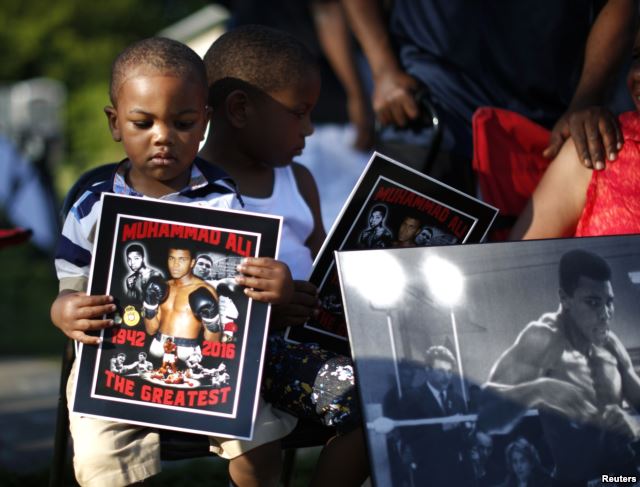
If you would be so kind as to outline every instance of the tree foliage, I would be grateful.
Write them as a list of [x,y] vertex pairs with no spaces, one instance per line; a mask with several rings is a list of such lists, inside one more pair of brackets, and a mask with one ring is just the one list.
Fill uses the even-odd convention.
[[66,169],[71,169],[76,173],[86,167],[120,157],[120,150],[110,139],[102,109],[108,102],[108,80],[111,62],[120,50],[133,41],[154,35],[160,30],[209,3],[203,0],[98,0],[93,2],[84,0],[9,0],[0,4],[0,78],[5,83],[39,77],[49,77],[63,82],[68,91],[65,140],[66,156],[62,162]]

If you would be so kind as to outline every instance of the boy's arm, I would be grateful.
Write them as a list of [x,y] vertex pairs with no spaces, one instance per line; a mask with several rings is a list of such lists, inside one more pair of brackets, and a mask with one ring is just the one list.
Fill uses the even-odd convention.
[[309,207],[312,213],[314,221],[314,227],[305,244],[311,251],[313,259],[316,257],[326,237],[326,233],[323,225],[320,206],[320,199],[317,186],[312,174],[306,167],[294,162],[292,167],[298,188],[302,196]]
[[66,289],[61,291],[51,307],[50,314],[52,322],[66,335],[70,338],[89,345],[98,345],[101,338],[85,334],[89,331],[97,331],[114,325],[113,319],[102,319],[103,315],[113,313],[116,309],[112,296],[104,295],[91,296],[81,292]]
[[520,215],[509,236],[509,240],[522,240],[572,236],[586,202],[586,192],[592,176],[592,170],[584,167],[578,159],[572,139],[568,139],[557,156],[549,165],[527,205]]

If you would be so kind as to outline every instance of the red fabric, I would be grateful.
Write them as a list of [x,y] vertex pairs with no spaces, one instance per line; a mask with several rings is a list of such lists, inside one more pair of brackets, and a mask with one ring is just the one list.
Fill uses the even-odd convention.
[[616,161],[608,164],[605,170],[593,172],[587,193],[585,206],[576,229],[575,236],[615,235],[619,234],[640,233],[640,114],[636,112],[628,112],[618,116],[624,140],[624,144]]
[[[483,200],[499,209],[501,215],[517,217],[523,209],[550,161],[542,157],[542,153],[548,144],[550,132],[543,127],[516,113],[507,110],[489,107],[481,107],[475,112],[472,120],[473,132],[473,167],[476,173]],[[504,240],[510,228],[499,228],[491,235],[490,240]]]
[[24,242],[28,240],[31,235],[31,230],[22,228],[14,228],[12,229],[0,229],[0,248],[7,247],[13,245],[17,245]]

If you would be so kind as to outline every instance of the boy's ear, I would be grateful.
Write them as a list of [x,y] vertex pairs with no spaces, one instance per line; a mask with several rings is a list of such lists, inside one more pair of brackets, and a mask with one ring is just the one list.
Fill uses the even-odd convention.
[[242,128],[246,126],[252,110],[251,100],[245,91],[241,90],[235,90],[228,94],[225,100],[225,109],[227,118],[233,127],[238,128]]
[[111,131],[112,137],[114,141],[119,142],[122,140],[117,118],[117,112],[115,108],[111,106],[105,106],[104,111],[107,117],[110,131]]

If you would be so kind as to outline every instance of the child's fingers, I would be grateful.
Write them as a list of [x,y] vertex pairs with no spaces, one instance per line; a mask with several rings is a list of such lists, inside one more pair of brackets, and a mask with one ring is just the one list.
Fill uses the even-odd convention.
[[98,337],[87,335],[83,332],[78,330],[67,335],[71,338],[84,344],[89,345],[100,345],[101,341],[100,337]]
[[107,319],[83,319],[75,321],[71,327],[65,330],[65,334],[69,337],[85,344],[91,344],[96,345],[100,343],[100,337],[89,335],[87,335],[87,332],[96,331],[113,326],[113,320]]
[[[271,290],[271,284],[273,284],[273,280],[255,277],[243,276],[236,276],[236,282],[241,285],[245,286],[247,288],[253,288],[264,291],[268,291]],[[246,294],[246,288],[245,291]]]
[[83,299],[83,304],[87,306],[94,306],[106,304],[113,303],[114,299],[112,295],[86,295],[82,297]]
[[110,327],[114,325],[114,321],[110,319],[85,319],[83,320],[79,320],[76,322],[75,331],[85,332],[88,331],[98,331]]
[[87,319],[99,317],[106,314],[112,313],[116,311],[116,305],[111,303],[112,304],[107,304],[91,306],[87,306],[77,309],[77,314],[79,319]]
[[238,271],[247,276],[251,276],[264,278],[269,279],[273,279],[283,273],[281,269],[268,266],[255,265],[249,264],[242,264],[238,266]]
[[114,302],[114,298],[109,295],[88,295],[84,293],[76,293],[71,295],[70,300],[75,308],[87,307],[96,306],[106,305]]
[[248,297],[257,301],[274,304],[279,304],[279,300],[275,292],[254,289],[247,287],[244,291]]
[[278,264],[279,261],[270,257],[247,257],[241,260],[240,266],[248,265],[253,266],[266,267],[270,267]]
[[244,274],[253,276],[269,278],[283,278],[290,277],[290,272],[286,264],[271,258],[265,257],[261,257],[259,258],[245,258],[237,267],[238,271]]

